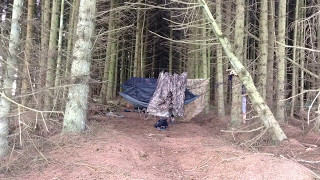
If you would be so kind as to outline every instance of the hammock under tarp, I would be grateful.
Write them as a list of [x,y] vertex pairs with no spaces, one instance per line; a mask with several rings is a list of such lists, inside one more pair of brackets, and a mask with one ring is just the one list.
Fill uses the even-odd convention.
[[[155,91],[157,87],[157,79],[153,78],[143,78],[133,77],[121,85],[122,89],[123,87],[123,92],[119,92],[120,95],[127,101],[135,107],[138,108],[147,108],[151,98],[152,98]],[[187,89],[186,88],[185,94],[185,98],[184,103],[185,105],[190,103],[196,99],[198,98],[198,96],[193,94]]]

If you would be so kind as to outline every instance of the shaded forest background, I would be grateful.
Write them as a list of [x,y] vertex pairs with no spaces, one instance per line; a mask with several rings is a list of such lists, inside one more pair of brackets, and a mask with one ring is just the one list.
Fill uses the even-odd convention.
[[[198,1],[139,0],[135,1],[109,0],[111,1],[97,1],[95,17],[94,35],[91,39],[92,45],[90,51],[92,55],[90,73],[87,79],[90,88],[89,99],[90,103],[107,104],[118,98],[121,84],[132,77],[143,77],[156,78],[161,71],[176,73],[188,72],[188,78],[210,78],[207,111],[216,111],[219,116],[230,116],[232,127],[241,124],[241,108],[242,84],[236,76],[229,76],[232,67],[219,42],[216,38],[205,15],[201,10]],[[224,35],[229,40],[236,55],[250,73],[261,95],[266,101],[278,121],[285,121],[294,116],[306,119],[319,131],[320,123],[317,116],[319,95],[320,29],[320,0],[314,0],[261,0],[233,1],[209,0],[208,5]],[[37,118],[31,120],[19,119],[18,124],[20,131],[9,138],[18,138],[24,130],[46,129],[51,120],[63,116],[67,102],[68,90],[75,82],[72,78],[71,66],[74,59],[73,51],[75,46],[79,14],[80,0],[33,0],[23,1],[22,14],[18,20],[20,37],[16,44],[16,54],[17,62],[14,66],[13,86],[9,87],[5,86],[5,78],[13,65],[7,60],[11,57],[9,36],[12,29],[13,1],[2,0],[0,5],[1,21],[0,51],[2,96],[11,97],[11,114],[0,117],[17,117],[27,109],[37,113]],[[258,121],[257,114],[253,111],[249,100],[247,118],[249,122]],[[15,121],[9,122],[16,125]]]

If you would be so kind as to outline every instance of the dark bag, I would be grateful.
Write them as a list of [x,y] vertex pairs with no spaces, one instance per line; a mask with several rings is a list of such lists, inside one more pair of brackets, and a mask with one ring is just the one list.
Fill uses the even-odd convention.
[[165,130],[168,126],[167,119],[161,119],[157,121],[154,125],[158,130]]

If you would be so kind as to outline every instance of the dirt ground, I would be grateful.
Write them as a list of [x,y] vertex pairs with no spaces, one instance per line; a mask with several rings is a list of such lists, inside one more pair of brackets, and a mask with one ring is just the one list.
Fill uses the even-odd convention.
[[96,115],[89,120],[87,130],[81,135],[62,136],[58,134],[44,138],[39,137],[39,142],[43,144],[33,151],[23,148],[16,148],[7,158],[2,160],[0,179],[28,179],[36,180],[53,179],[57,180],[84,179],[111,179],[118,180],[123,179],[138,180],[183,180],[214,179],[273,179],[300,179],[315,179],[316,173],[320,173],[320,163],[319,134],[313,133],[306,133],[299,128],[300,124],[294,126],[287,124],[281,125],[290,139],[274,146],[267,138],[261,138],[253,143],[247,143],[258,134],[253,136],[243,135],[249,133],[222,132],[221,129],[227,129],[227,119],[215,118],[215,114],[196,117],[192,122],[170,125],[166,131],[160,131],[153,127],[156,119],[145,119],[142,114],[123,111],[119,113],[125,117],[113,117],[105,115]]

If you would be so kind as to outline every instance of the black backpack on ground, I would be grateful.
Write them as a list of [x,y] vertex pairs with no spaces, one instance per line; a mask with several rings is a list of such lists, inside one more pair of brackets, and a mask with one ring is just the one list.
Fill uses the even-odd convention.
[[166,130],[166,129],[168,126],[167,119],[161,119],[157,121],[154,125],[158,130]]

